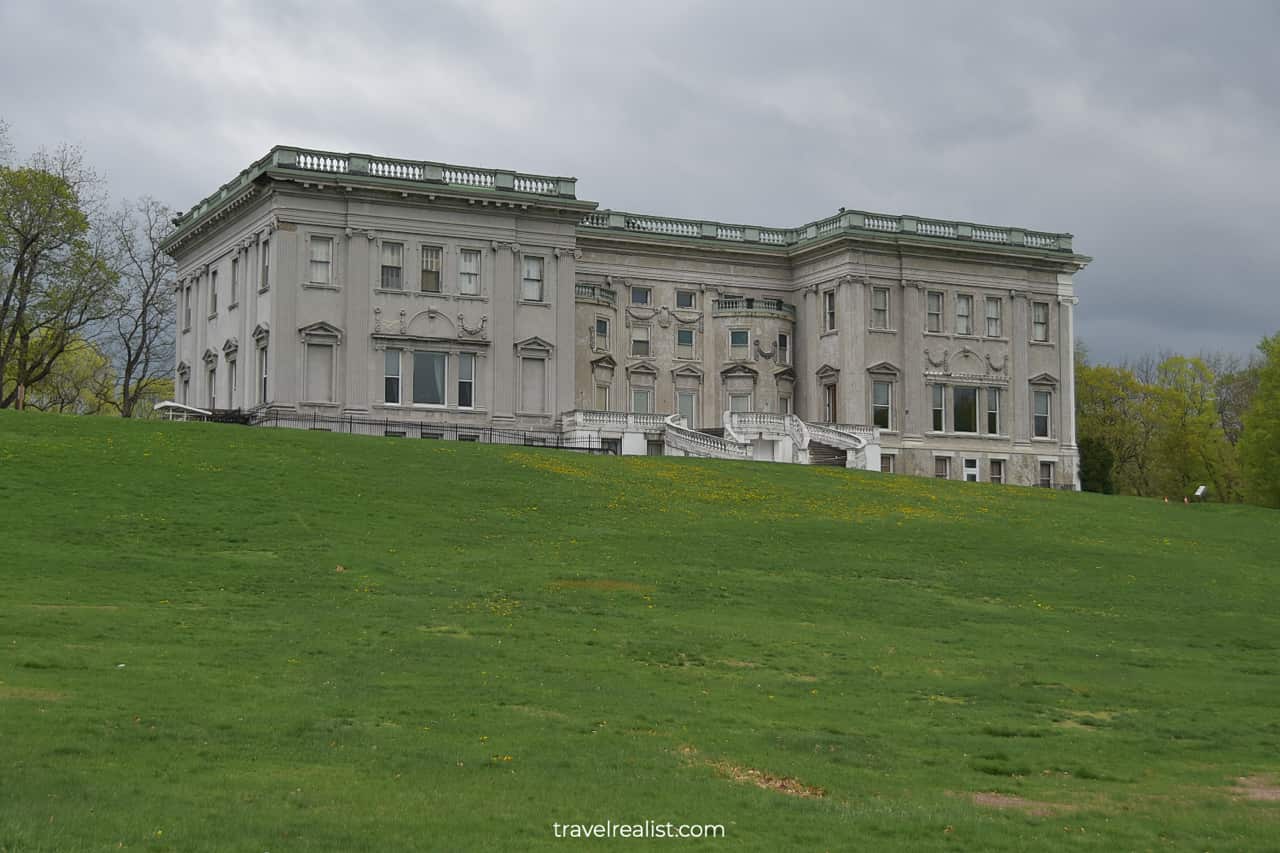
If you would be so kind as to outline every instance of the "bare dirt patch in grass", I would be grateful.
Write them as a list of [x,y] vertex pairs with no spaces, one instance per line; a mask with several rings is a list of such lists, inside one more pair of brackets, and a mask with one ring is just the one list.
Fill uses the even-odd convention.
[[720,663],[733,668],[755,668],[759,666],[759,664],[749,661],[730,659],[725,659],[720,661]]
[[1274,776],[1248,776],[1236,778],[1233,793],[1237,798],[1259,801],[1280,802],[1280,786]]
[[1015,795],[1011,795],[994,792],[979,792],[971,795],[972,801],[976,805],[1004,810],[1017,810],[1029,815],[1039,817],[1045,817],[1076,810],[1075,806],[1030,800]]
[[803,798],[824,798],[828,792],[821,787],[809,785],[791,777],[780,776],[756,769],[735,764],[723,759],[717,760],[698,757],[697,750],[691,746],[681,746],[680,751],[689,761],[710,767],[722,776],[741,783],[749,783],[766,790]]
[[505,705],[507,709],[529,716],[541,719],[549,719],[565,721],[571,720],[569,716],[561,712],[550,709],[546,709],[528,705]]
[[61,701],[67,697],[66,692],[40,688],[19,687],[0,684],[0,699],[23,699],[33,701]]
[[582,579],[580,580],[558,580],[551,583],[551,588],[556,590],[571,589],[578,589],[598,591],[654,592],[654,587],[627,581],[604,579]]

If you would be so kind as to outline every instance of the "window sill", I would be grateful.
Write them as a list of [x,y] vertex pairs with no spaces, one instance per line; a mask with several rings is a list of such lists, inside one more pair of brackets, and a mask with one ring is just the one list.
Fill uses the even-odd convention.
[[217,312],[214,312],[207,315],[207,320],[212,321],[216,320],[218,316]]
[[1055,343],[1051,341],[1029,341],[1029,345],[1035,347],[1040,347],[1053,348],[1055,345]]
[[935,337],[948,339],[952,336],[948,333],[943,331],[933,331],[925,330],[922,334],[926,337]]
[[341,404],[334,401],[301,401],[296,405],[303,406],[340,409]]
[[867,331],[872,333],[887,334],[897,334],[898,329],[886,328],[868,327]]
[[187,326],[182,329],[182,333],[185,334],[189,333],[191,330],[190,326]]
[[1057,439],[1053,437],[1033,437],[1030,439],[1032,443],[1049,444],[1057,444]]
[[305,282],[301,286],[305,289],[310,289],[334,291],[338,291],[342,288],[336,285],[319,283]]
[[541,300],[531,300],[519,299],[518,304],[531,307],[548,308],[552,308],[552,303]]
[[468,294],[458,293],[455,297],[459,300],[484,301],[488,298],[482,294]]
[[1010,441],[1010,436],[1006,434],[997,434],[973,432],[939,431],[933,430],[926,430],[925,435],[929,437],[940,438],[977,439],[996,441]]
[[839,331],[838,329],[829,329],[820,333],[820,338],[834,336],[838,335]]
[[967,340],[976,342],[982,339],[978,336],[970,333],[966,334],[959,333],[955,333],[953,337],[957,339]]
[[270,289],[268,285],[265,287],[260,287],[257,291],[259,295],[269,292]]
[[235,310],[239,306],[239,302],[233,302],[226,307],[228,312]]

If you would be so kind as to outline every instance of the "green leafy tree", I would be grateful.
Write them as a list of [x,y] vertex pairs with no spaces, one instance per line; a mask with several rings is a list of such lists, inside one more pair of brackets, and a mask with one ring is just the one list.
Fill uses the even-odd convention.
[[1103,441],[1091,436],[1083,436],[1078,443],[1080,459],[1081,490],[1109,494],[1114,494],[1114,483],[1113,479],[1114,457],[1111,451]]
[[45,411],[79,414],[98,414],[110,411],[116,406],[116,376],[110,358],[89,340],[77,339],[70,343],[45,376],[25,389],[25,407]]
[[1280,507],[1280,332],[1263,340],[1258,347],[1264,358],[1258,368],[1258,383],[1245,416],[1243,434],[1239,444],[1246,491],[1249,500],[1266,506]]

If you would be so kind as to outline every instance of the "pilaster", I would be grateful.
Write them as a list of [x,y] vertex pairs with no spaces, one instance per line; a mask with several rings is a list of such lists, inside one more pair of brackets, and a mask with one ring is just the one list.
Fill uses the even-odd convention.
[[1028,384],[1029,374],[1030,307],[1026,292],[1010,291],[1012,314],[1012,327],[1010,333],[1010,348],[1012,359],[1009,376],[1009,393],[1012,398],[1013,422],[1011,433],[1015,447],[1030,448],[1030,388]]

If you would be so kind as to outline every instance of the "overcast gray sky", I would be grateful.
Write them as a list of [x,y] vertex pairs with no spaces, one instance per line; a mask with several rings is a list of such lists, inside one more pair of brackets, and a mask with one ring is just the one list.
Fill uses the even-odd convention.
[[475,0],[453,3],[216,2],[143,4],[0,0],[0,112],[20,153],[64,141],[79,143],[118,196],[151,195],[184,210],[278,143],[578,176],[580,196],[617,209],[782,226],[797,225],[846,207],[1071,232],[1094,263],[1077,277],[1077,331],[1097,358],[1110,360],[1161,349],[1250,351],[1261,336],[1280,330],[1280,95],[1280,2],[831,2],[578,2]]

